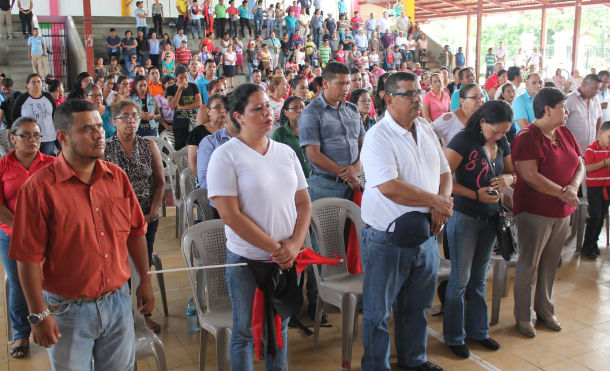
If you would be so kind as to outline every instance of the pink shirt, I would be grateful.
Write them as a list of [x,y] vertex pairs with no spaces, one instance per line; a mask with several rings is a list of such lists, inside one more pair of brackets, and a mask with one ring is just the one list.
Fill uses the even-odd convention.
[[445,91],[441,91],[441,100],[432,90],[425,94],[423,100],[423,104],[427,104],[429,107],[429,111],[430,117],[433,122],[435,120],[439,117],[450,110],[450,103],[451,99],[449,95]]

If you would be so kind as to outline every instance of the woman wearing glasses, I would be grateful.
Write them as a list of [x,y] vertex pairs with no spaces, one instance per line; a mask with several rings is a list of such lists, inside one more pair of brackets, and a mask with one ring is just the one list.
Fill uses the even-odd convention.
[[197,126],[192,130],[187,139],[188,157],[188,164],[194,174],[197,174],[197,153],[201,140],[207,136],[216,132],[224,127],[228,118],[228,113],[226,107],[226,98],[222,95],[216,94],[209,97],[207,105],[202,106],[199,110],[196,119]]
[[12,125],[10,139],[15,149],[5,157],[0,160],[0,176],[2,180],[0,184],[0,252],[4,269],[6,273],[10,289],[10,295],[7,299],[9,303],[9,314],[11,319],[13,339],[10,355],[15,358],[24,358],[29,350],[30,325],[26,318],[28,314],[28,309],[19,280],[16,261],[8,257],[9,248],[12,234],[12,226],[18,191],[21,186],[28,178],[39,170],[55,160],[53,156],[47,156],[39,151],[41,142],[41,129],[35,118],[24,116],[15,121]]
[[373,102],[371,93],[365,89],[355,89],[351,94],[349,99],[351,103],[355,104],[361,116],[364,127],[367,132],[376,122],[375,118],[370,115],[373,106]]
[[[161,205],[165,187],[162,161],[160,153],[155,143],[150,140],[137,135],[137,131],[140,124],[141,110],[137,103],[131,100],[122,100],[115,103],[112,107],[112,119],[117,131],[115,135],[106,141],[105,160],[114,163],[123,169],[127,175],[137,198],[148,225],[146,235],[146,239],[148,250],[148,260],[151,261],[154,242],[159,220],[158,210]],[[160,325],[152,320],[150,316],[145,316],[147,327],[156,333],[160,332]]]
[[468,121],[474,112],[483,105],[485,96],[481,88],[476,84],[465,84],[459,91],[460,106],[457,110],[444,114],[431,123],[437,135],[440,139],[444,148],[446,148],[453,137],[465,127]]
[[285,100],[280,113],[280,120],[281,126],[274,130],[271,136],[272,139],[278,142],[283,143],[291,147],[296,153],[306,178],[308,178],[311,172],[310,164],[306,152],[303,147],[300,147],[298,135],[298,120],[305,106],[305,101],[301,97],[295,96],[291,96]]
[[105,135],[106,139],[110,138],[116,133],[116,129],[111,121],[111,115],[110,108],[103,103],[103,94],[102,90],[98,86],[94,84],[90,84],[85,90],[85,100],[86,100],[94,104],[100,115],[102,119],[103,123],[103,127],[105,131]]
[[37,119],[38,124],[41,128],[42,142],[38,145],[41,152],[47,155],[54,155],[54,145],[56,137],[55,128],[53,122],[53,116],[55,112],[55,101],[51,94],[42,91],[43,81],[39,74],[32,73],[26,79],[27,92],[23,93],[16,99],[11,112],[12,120],[16,120],[20,117],[29,116]]

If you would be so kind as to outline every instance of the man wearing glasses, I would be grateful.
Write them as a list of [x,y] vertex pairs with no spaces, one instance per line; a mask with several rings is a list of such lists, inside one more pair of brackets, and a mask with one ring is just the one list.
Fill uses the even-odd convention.
[[[436,285],[439,262],[439,252],[435,237],[442,229],[453,209],[451,172],[435,134],[431,128],[420,116],[422,108],[422,92],[415,74],[404,72],[396,72],[387,79],[385,101],[387,109],[383,118],[369,130],[363,143],[361,157],[367,183],[362,202],[362,218],[365,224],[363,235],[364,266],[362,335],[364,352],[361,363],[363,370],[389,370],[390,336],[387,325],[393,309],[396,329],[395,336],[399,367],[411,370],[440,371],[440,367],[427,360],[426,352],[427,336],[427,320],[425,309],[432,306]],[[400,230],[401,235],[418,233],[422,237],[416,242],[400,246],[391,241],[393,233],[400,231],[393,222],[402,215],[411,212],[419,212],[421,229],[410,231]]]

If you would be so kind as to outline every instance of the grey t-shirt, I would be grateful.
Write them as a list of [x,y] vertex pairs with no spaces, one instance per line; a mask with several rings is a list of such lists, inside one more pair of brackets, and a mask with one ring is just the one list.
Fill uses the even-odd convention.
[[[365,131],[361,117],[355,105],[349,102],[341,102],[337,109],[328,104],[322,94],[308,105],[302,113],[298,121],[300,146],[304,147],[308,145],[319,145],[322,153],[341,166],[346,166],[355,163],[359,155],[359,141],[364,139]],[[331,175],[336,175],[321,169],[312,163],[313,172]]]

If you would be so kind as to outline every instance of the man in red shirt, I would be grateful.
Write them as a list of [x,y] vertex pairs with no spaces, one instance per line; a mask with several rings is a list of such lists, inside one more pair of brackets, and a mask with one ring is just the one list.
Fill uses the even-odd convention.
[[363,19],[359,16],[359,12],[358,11],[354,11],[354,15],[351,20],[352,34],[354,38],[362,26],[363,24]]
[[494,71],[492,75],[488,78],[487,79],[485,83],[484,88],[488,93],[493,88],[497,89],[499,86],[498,81],[498,77],[497,73],[504,68],[504,64],[501,62],[497,62],[494,67]]
[[176,60],[178,63],[187,66],[192,56],[191,52],[187,45],[187,41],[182,39],[181,46],[176,50],[175,54]]
[[135,358],[135,336],[130,291],[127,282],[130,276],[129,254],[141,279],[136,291],[138,310],[143,314],[151,313],[154,303],[150,279],[147,274],[149,267],[145,237],[146,223],[137,199],[126,175],[117,165],[100,160],[104,157],[105,136],[100,115],[93,104],[79,99],[65,102],[55,111],[54,122],[62,151],[57,160],[30,177],[19,191],[13,225],[13,234],[9,257],[18,261],[19,276],[30,312],[28,319],[31,324],[34,343],[48,348],[52,370],[73,370],[90,369],[92,360],[98,370],[122,370],[133,369]]
[[154,66],[149,69],[148,74],[148,85],[150,94],[155,96],[164,94],[163,85],[160,80],[160,73],[158,67]]

